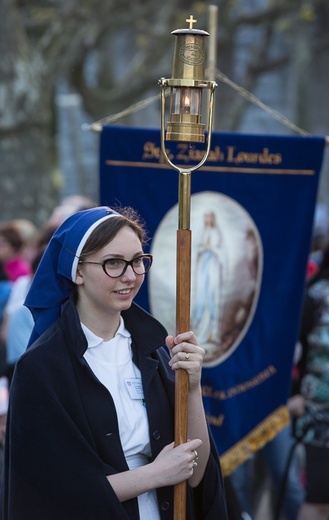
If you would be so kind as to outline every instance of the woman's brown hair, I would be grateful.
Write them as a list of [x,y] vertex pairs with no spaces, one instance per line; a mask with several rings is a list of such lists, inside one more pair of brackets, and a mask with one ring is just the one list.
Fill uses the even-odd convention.
[[125,207],[123,208],[112,208],[121,215],[112,217],[99,224],[91,234],[87,240],[85,245],[79,258],[82,260],[88,256],[97,252],[114,239],[118,232],[123,228],[127,226],[131,228],[135,232],[143,246],[146,244],[148,239],[144,221],[141,218],[137,211],[130,207]]

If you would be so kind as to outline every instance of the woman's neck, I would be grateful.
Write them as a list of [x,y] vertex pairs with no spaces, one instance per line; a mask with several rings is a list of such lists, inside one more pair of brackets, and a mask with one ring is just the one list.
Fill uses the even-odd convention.
[[98,313],[100,312],[95,313],[81,305],[78,300],[77,307],[77,311],[79,315],[80,321],[90,330],[96,335],[101,338],[105,341],[108,341],[114,337],[119,327],[120,323],[120,314],[119,312],[114,315],[110,315],[103,316]]

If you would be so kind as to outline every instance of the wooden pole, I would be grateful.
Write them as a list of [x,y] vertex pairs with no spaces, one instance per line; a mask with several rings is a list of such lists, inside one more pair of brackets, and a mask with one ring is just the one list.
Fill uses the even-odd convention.
[[[176,282],[176,333],[179,334],[190,330],[190,304],[191,282],[191,242],[190,217],[190,205],[191,177],[190,172],[181,171],[179,175],[179,220],[177,234]],[[176,370],[175,379],[175,446],[179,445],[187,442],[188,420],[188,375],[187,371],[183,369]],[[174,486],[174,520],[185,520],[186,516],[186,480]]]

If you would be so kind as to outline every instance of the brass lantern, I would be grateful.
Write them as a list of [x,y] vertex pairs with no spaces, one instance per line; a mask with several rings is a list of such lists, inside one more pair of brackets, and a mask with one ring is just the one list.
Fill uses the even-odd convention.
[[[164,96],[164,90],[169,87],[171,89],[170,96],[170,118],[167,125],[167,129],[164,140],[173,141],[198,142],[202,143],[205,142],[205,124],[201,122],[202,114],[202,91],[206,88],[210,89],[212,95],[217,85],[214,81],[205,81],[205,66],[204,47],[205,37],[210,35],[206,31],[193,28],[193,24],[196,23],[192,15],[186,20],[189,24],[189,28],[176,30],[171,33],[176,37],[173,63],[171,79],[161,78],[159,81],[162,87],[163,98]],[[213,111],[213,104],[211,99],[209,106],[209,112]],[[212,114],[209,113],[209,119],[212,119]],[[208,129],[213,125],[208,124]]]

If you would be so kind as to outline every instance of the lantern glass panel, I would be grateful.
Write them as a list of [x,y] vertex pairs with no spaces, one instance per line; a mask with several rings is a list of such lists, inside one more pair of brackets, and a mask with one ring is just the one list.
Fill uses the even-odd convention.
[[202,93],[200,88],[187,88],[178,87],[172,88],[171,103],[170,110],[171,114],[180,114],[201,115],[202,105]]

